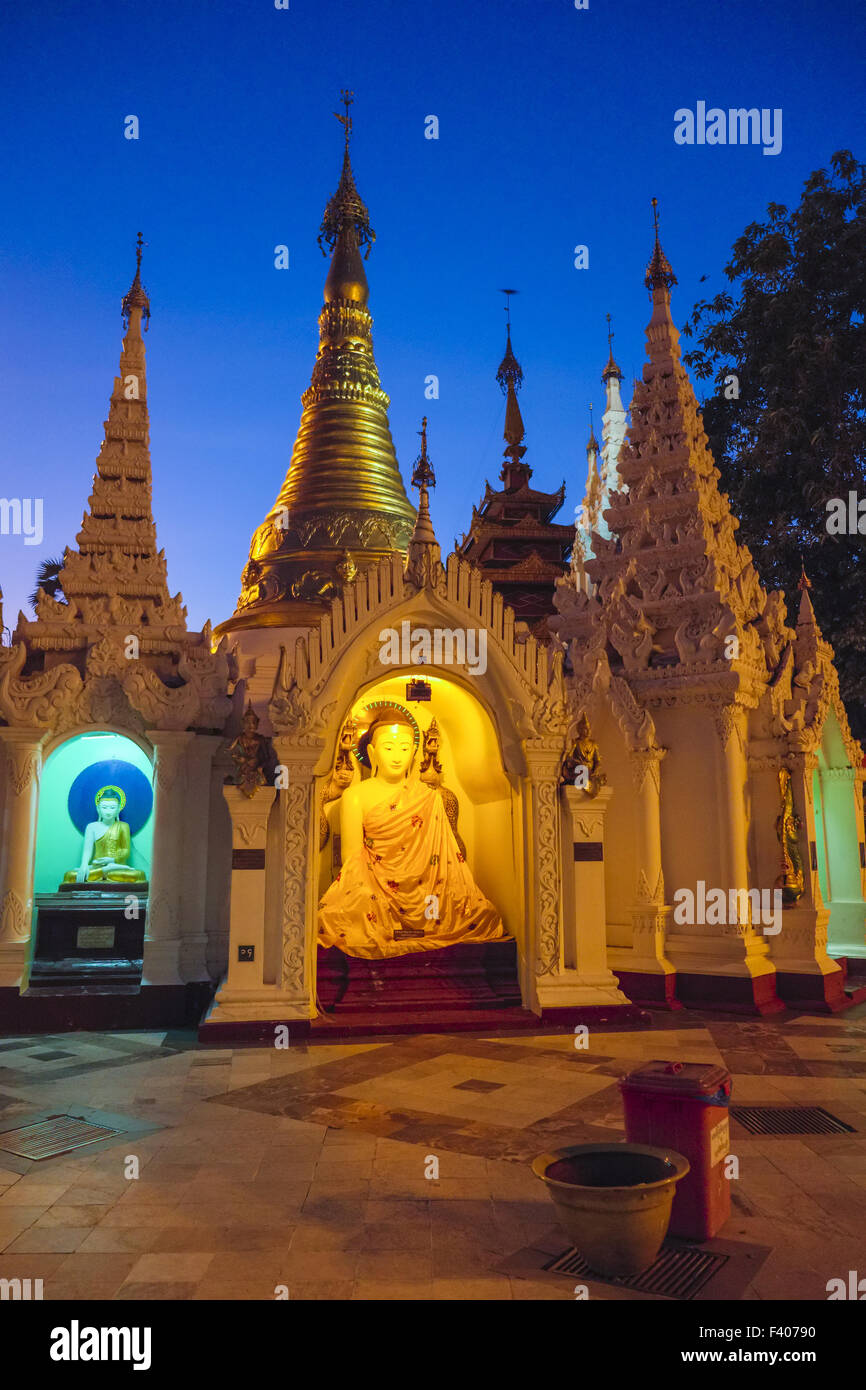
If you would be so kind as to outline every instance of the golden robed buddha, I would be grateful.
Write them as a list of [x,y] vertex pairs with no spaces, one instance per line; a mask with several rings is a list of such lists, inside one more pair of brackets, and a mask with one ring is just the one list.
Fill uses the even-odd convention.
[[350,786],[342,794],[340,812],[342,869],[319,902],[319,941],[354,957],[377,959],[436,949],[463,942],[503,940],[507,935],[498,912],[478,888],[452,833],[442,796],[410,775],[415,752],[413,728],[407,716],[391,707],[376,716],[361,742],[361,756],[368,755],[373,776]]
[[146,873],[128,865],[131,849],[131,835],[129,825],[118,818],[127,798],[119,787],[108,786],[100,789],[95,798],[98,819],[86,825],[81,860],[79,867],[64,874],[64,883],[121,882],[146,882]]

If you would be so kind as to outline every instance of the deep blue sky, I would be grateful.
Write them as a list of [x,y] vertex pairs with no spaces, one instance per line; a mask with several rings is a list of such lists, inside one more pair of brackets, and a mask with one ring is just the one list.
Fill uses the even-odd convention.
[[[40,559],[73,543],[87,499],[120,344],[119,304],[134,271],[134,234],[142,228],[153,317],[147,339],[155,514],[172,590],[183,590],[191,627],[232,612],[251,534],[271,506],[285,474],[313,361],[326,264],[315,242],[323,208],[339,177],[342,133],[333,115],[342,85],[355,89],[353,167],[378,238],[368,264],[376,352],[401,467],[408,483],[421,415],[430,416],[430,449],[439,480],[431,510],[444,549],[468,524],[472,504],[499,471],[504,404],[494,379],[505,336],[500,286],[516,286],[514,344],[527,376],[521,398],[536,486],[553,489],[567,479],[566,521],[583,495],[588,401],[601,405],[607,310],[614,316],[616,354],[629,382],[643,361],[647,298],[641,279],[651,248],[650,197],[660,198],[663,243],[679,278],[674,317],[682,325],[696,300],[718,289],[733,240],[772,200],[794,204],[807,175],[841,147],[863,157],[865,11],[860,0],[724,0],[592,0],[585,12],[562,0],[291,0],[288,12],[265,0],[120,0],[113,4],[28,0],[0,16],[4,203],[0,329],[0,496],[45,497],[45,538],[40,548],[0,536],[0,574],[7,624],[13,626]],[[772,158],[756,147],[679,147],[673,142],[674,111],[703,99],[708,105],[783,108],[783,151]],[[139,142],[123,139],[123,119],[130,112],[141,118]],[[276,243],[290,246],[291,269],[272,267]],[[590,246],[590,269],[573,269],[573,246]],[[440,376],[440,400],[424,401],[424,377]],[[426,115],[440,117],[440,140],[424,140]]]

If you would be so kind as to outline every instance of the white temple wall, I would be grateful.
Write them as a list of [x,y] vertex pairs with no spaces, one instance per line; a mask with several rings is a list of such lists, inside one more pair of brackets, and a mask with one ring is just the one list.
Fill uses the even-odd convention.
[[611,712],[606,707],[603,712],[590,716],[591,732],[599,748],[602,769],[607,777],[607,786],[612,792],[610,808],[605,818],[604,835],[604,877],[608,946],[629,949],[633,944],[633,928],[632,911],[634,905],[638,871],[635,850],[634,801],[633,771],[624,737]]
[[[725,830],[721,820],[723,802],[721,741],[710,710],[696,706],[678,705],[668,709],[653,709],[658,741],[668,752],[661,764],[661,821],[663,867],[666,901],[670,903],[676,890],[686,888],[695,893],[697,881],[702,880],[708,887],[729,889],[724,861]],[[676,932],[677,926],[672,921],[671,931]]]

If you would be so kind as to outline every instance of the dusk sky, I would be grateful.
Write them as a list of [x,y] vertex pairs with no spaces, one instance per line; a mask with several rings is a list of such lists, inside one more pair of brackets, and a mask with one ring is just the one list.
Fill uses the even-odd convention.
[[[123,0],[114,4],[29,2],[5,7],[0,22],[5,210],[2,244],[1,497],[44,498],[44,538],[38,546],[0,535],[4,622],[13,628],[41,560],[73,545],[87,499],[121,343],[120,301],[133,276],[136,232],[147,240],[142,277],[153,307],[147,346],[155,518],[173,592],[183,591],[192,628],[232,613],[252,533],[271,507],[285,475],[314,359],[326,263],[315,242],[322,213],[340,175],[342,131],[334,117],[342,86],[355,90],[352,165],[378,239],[367,263],[376,355],[406,487],[424,413],[438,484],[430,508],[444,552],[466,528],[487,476],[497,486],[505,404],[494,377],[504,346],[503,286],[519,288],[512,310],[514,347],[526,375],[521,401],[535,486],[553,491],[566,478],[565,522],[583,496],[589,401],[600,433],[608,311],[627,392],[643,361],[648,302],[642,275],[653,244],[650,198],[659,198],[663,245],[678,277],[673,314],[682,326],[696,301],[721,289],[732,242],[773,201],[795,204],[807,176],[840,148],[864,157],[863,0],[817,6],[804,0],[668,0],[655,4],[593,0],[581,11],[569,0],[352,0],[291,0],[287,11],[266,0]],[[674,112],[706,106],[782,109],[782,152],[769,156],[758,146],[681,146],[674,142]],[[132,113],[141,121],[138,141],[124,139],[124,119]],[[274,269],[274,247],[289,246],[290,269]],[[589,247],[589,269],[573,268],[577,244]],[[423,396],[428,374],[440,377],[439,400]],[[439,140],[424,139],[428,115],[439,118]]]

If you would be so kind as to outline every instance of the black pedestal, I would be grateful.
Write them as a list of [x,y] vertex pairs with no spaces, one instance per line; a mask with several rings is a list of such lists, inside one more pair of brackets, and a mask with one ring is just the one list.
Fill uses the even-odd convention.
[[[86,987],[97,992],[126,993],[137,991],[140,986],[143,961],[143,945],[147,902],[146,885],[129,883],[108,885],[64,884],[58,893],[37,895],[36,943],[28,987],[29,991]],[[133,903],[138,916],[126,916]]]

